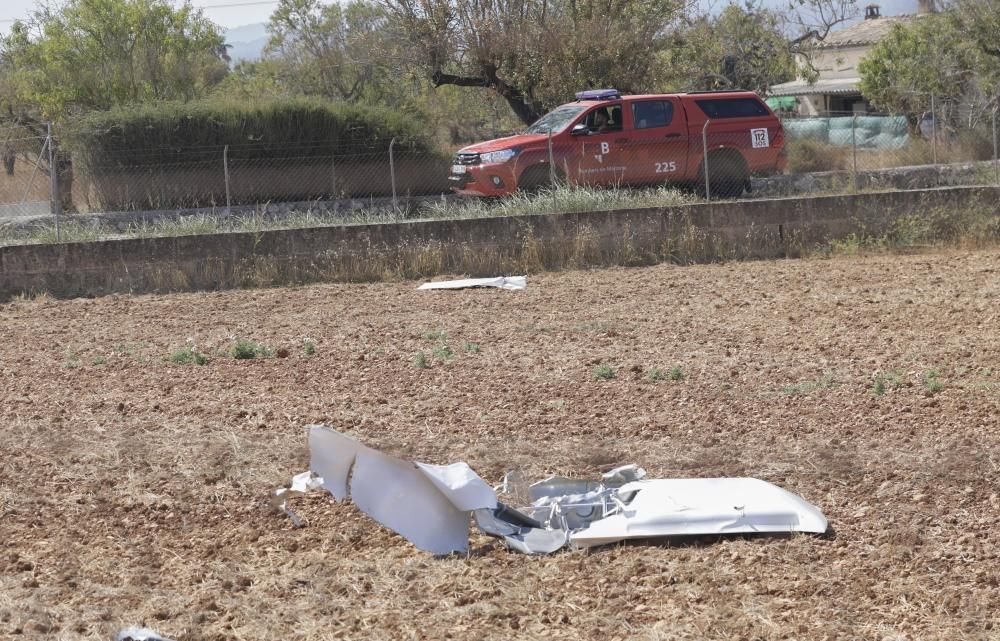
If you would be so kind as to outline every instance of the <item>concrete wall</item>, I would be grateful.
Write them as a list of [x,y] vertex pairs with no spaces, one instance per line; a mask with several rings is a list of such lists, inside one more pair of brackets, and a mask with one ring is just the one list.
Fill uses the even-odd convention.
[[850,234],[878,234],[890,229],[896,219],[980,211],[992,222],[1000,216],[1000,188],[977,187],[806,198],[716,203],[675,207],[498,218],[430,221],[163,238],[131,239],[49,245],[0,247],[0,299],[23,293],[46,292],[62,297],[264,286],[321,281],[358,281],[426,277],[447,272],[478,276],[607,265],[641,265],[664,261],[684,263],[727,260],[793,257]]

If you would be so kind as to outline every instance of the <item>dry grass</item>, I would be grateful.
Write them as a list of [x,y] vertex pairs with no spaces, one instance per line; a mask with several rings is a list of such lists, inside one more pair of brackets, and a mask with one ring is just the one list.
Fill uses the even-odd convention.
[[[4,348],[0,357],[0,638],[107,639],[119,625],[143,622],[184,641],[248,639],[605,639],[987,639],[1000,624],[999,457],[996,315],[1000,253],[987,252],[569,272],[531,277],[528,291],[417,292],[414,284],[326,285],[286,289],[62,301],[25,298],[0,306]],[[534,559],[509,553],[476,535],[470,555],[432,559],[346,505],[315,494],[294,504],[308,525],[300,530],[266,508],[268,492],[308,465],[303,426],[320,420],[394,453],[434,463],[465,460],[490,482],[514,466],[533,479],[552,472],[590,477],[617,463],[638,462],[657,477],[751,475],[777,483],[821,506],[835,529],[835,535],[640,543]],[[210,357],[224,351],[237,335],[288,350],[288,358],[240,361],[216,357],[203,367],[176,367],[164,358],[189,341]],[[410,365],[414,353],[434,347],[429,330],[444,332],[457,357],[421,370]],[[683,381],[650,381],[642,371],[666,363],[682,368]],[[881,372],[899,372],[902,383],[877,397],[870,388]],[[829,375],[837,383],[797,395],[782,389]],[[593,381],[593,366],[614,362],[620,375],[609,381]],[[920,381],[927,370],[938,370],[944,388],[932,394]],[[314,357],[301,353],[303,336],[316,343]],[[466,341],[481,346],[475,353],[456,349]],[[70,353],[81,365],[63,367]]]

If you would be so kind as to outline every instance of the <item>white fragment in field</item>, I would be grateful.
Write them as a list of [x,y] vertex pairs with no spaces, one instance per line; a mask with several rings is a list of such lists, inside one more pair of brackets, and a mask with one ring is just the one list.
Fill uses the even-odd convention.
[[448,289],[487,288],[496,288],[510,290],[522,290],[527,288],[527,276],[514,276],[512,277],[503,277],[470,279],[430,282],[419,285],[418,290]]
[[296,527],[302,527],[302,521],[295,513],[291,511],[287,504],[288,498],[303,495],[314,489],[322,487],[323,483],[322,477],[318,477],[310,471],[307,471],[294,476],[290,488],[280,488],[274,491],[271,500],[272,507],[288,515]]
[[134,626],[119,630],[115,637],[115,641],[173,641],[160,635],[155,631],[149,628]]
[[324,426],[314,425],[309,427],[310,463],[311,473],[319,477],[319,484],[338,500],[349,498],[367,515],[406,538],[420,549],[436,554],[467,551],[468,546],[469,511],[482,508],[496,508],[496,493],[464,463],[441,466],[415,463],[388,456]]
[[411,541],[417,548],[437,554],[467,550],[470,515],[484,533],[502,539],[508,548],[528,554],[547,554],[564,547],[589,547],[638,538],[755,533],[826,532],[828,522],[819,509],[798,496],[765,481],[749,478],[663,479],[645,480],[646,471],[634,465],[620,466],[603,475],[598,482],[554,476],[526,487],[516,473],[509,473],[503,481],[501,498],[519,503],[516,509],[498,500],[497,494],[464,461],[445,466],[414,463],[387,456],[327,427],[310,425],[311,474],[298,475],[292,489],[281,496],[293,495],[296,487],[323,487],[339,500],[350,497],[367,515]]

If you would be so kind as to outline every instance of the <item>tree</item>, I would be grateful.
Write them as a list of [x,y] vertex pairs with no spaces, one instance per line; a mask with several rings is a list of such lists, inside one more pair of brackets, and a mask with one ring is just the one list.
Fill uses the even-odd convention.
[[733,4],[728,6],[717,16],[706,14],[699,16],[677,31],[670,47],[663,55],[663,67],[668,70],[671,85],[678,89],[743,89],[766,93],[770,86],[794,78],[796,67],[790,44],[784,33],[785,19],[781,14],[762,7],[753,0],[741,6]]
[[3,77],[0,100],[8,117],[22,120],[59,120],[75,113],[155,100],[196,98],[224,77],[228,68],[224,58],[226,49],[218,29],[187,2],[175,8],[169,0],[70,0],[58,10],[40,9],[28,21],[15,23],[9,35],[0,39],[0,73]]
[[400,81],[405,79],[407,67],[397,49],[395,35],[390,26],[390,16],[384,8],[367,0],[352,0],[343,5],[338,3],[324,4],[317,0],[282,0],[268,22],[268,29],[271,37],[257,72],[274,77],[276,84],[294,94],[317,95],[338,100],[396,104],[400,103]]
[[681,14],[682,0],[381,0],[398,23],[404,37],[435,86],[450,85],[491,89],[504,99],[523,123],[531,123],[552,106],[563,102],[578,89],[612,86],[627,92],[650,91],[658,86],[662,73],[657,53],[664,48],[669,32]]
[[943,112],[948,111],[948,106],[973,100],[975,95],[981,93],[984,67],[982,53],[972,44],[949,16],[937,14],[923,17],[908,25],[896,24],[885,38],[875,45],[859,65],[861,91],[877,108],[908,115],[913,124],[919,114],[930,109],[932,95]]
[[950,16],[953,22],[981,53],[993,59],[993,65],[1000,65],[1000,0],[956,0],[951,8]]

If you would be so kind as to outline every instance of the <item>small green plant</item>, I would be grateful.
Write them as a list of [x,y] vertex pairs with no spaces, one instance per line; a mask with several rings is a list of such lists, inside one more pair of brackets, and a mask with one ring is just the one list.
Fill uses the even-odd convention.
[[188,364],[204,365],[209,361],[208,356],[200,352],[193,345],[188,345],[171,353],[168,359],[171,363],[179,365],[190,365]]
[[467,341],[463,343],[463,347],[464,351],[471,353],[479,353],[481,350],[479,345]]
[[613,367],[610,364],[602,363],[594,368],[594,375],[597,380],[610,380],[616,378],[616,373]]
[[812,381],[808,381],[794,385],[786,386],[782,388],[783,393],[793,395],[804,395],[818,390],[829,389],[834,383],[831,374],[826,374],[818,380]]
[[647,379],[654,381],[664,381],[662,380],[679,381],[683,380],[687,377],[679,366],[674,366],[668,370],[664,370],[657,367],[649,368],[646,372]]
[[939,379],[940,373],[936,370],[930,370],[925,372],[922,378],[922,382],[925,388],[926,389],[933,394],[941,391],[944,387],[944,383]]
[[903,385],[903,379],[898,373],[892,372],[886,373],[879,373],[875,376],[871,390],[874,395],[879,396],[884,395],[887,391],[901,388]]
[[418,369],[425,369],[429,367],[428,360],[425,353],[421,351],[417,353],[414,357],[412,362],[414,367]]
[[447,345],[441,345],[434,348],[433,351],[434,356],[443,361],[449,361],[455,357],[453,350]]
[[66,358],[62,364],[63,369],[75,369],[80,367],[81,363],[77,354],[71,351],[67,351]]
[[244,339],[238,339],[231,348],[231,354],[233,358],[238,360],[260,358],[269,358],[273,355],[273,351],[265,345]]
[[106,362],[106,358],[102,356],[96,356],[91,359],[91,366],[103,366]]
[[309,339],[305,339],[303,346],[303,350],[306,356],[311,356],[315,355],[316,351],[316,347],[314,342]]
[[443,330],[431,330],[423,334],[423,338],[430,340],[436,340],[443,341],[447,339],[447,333]]

